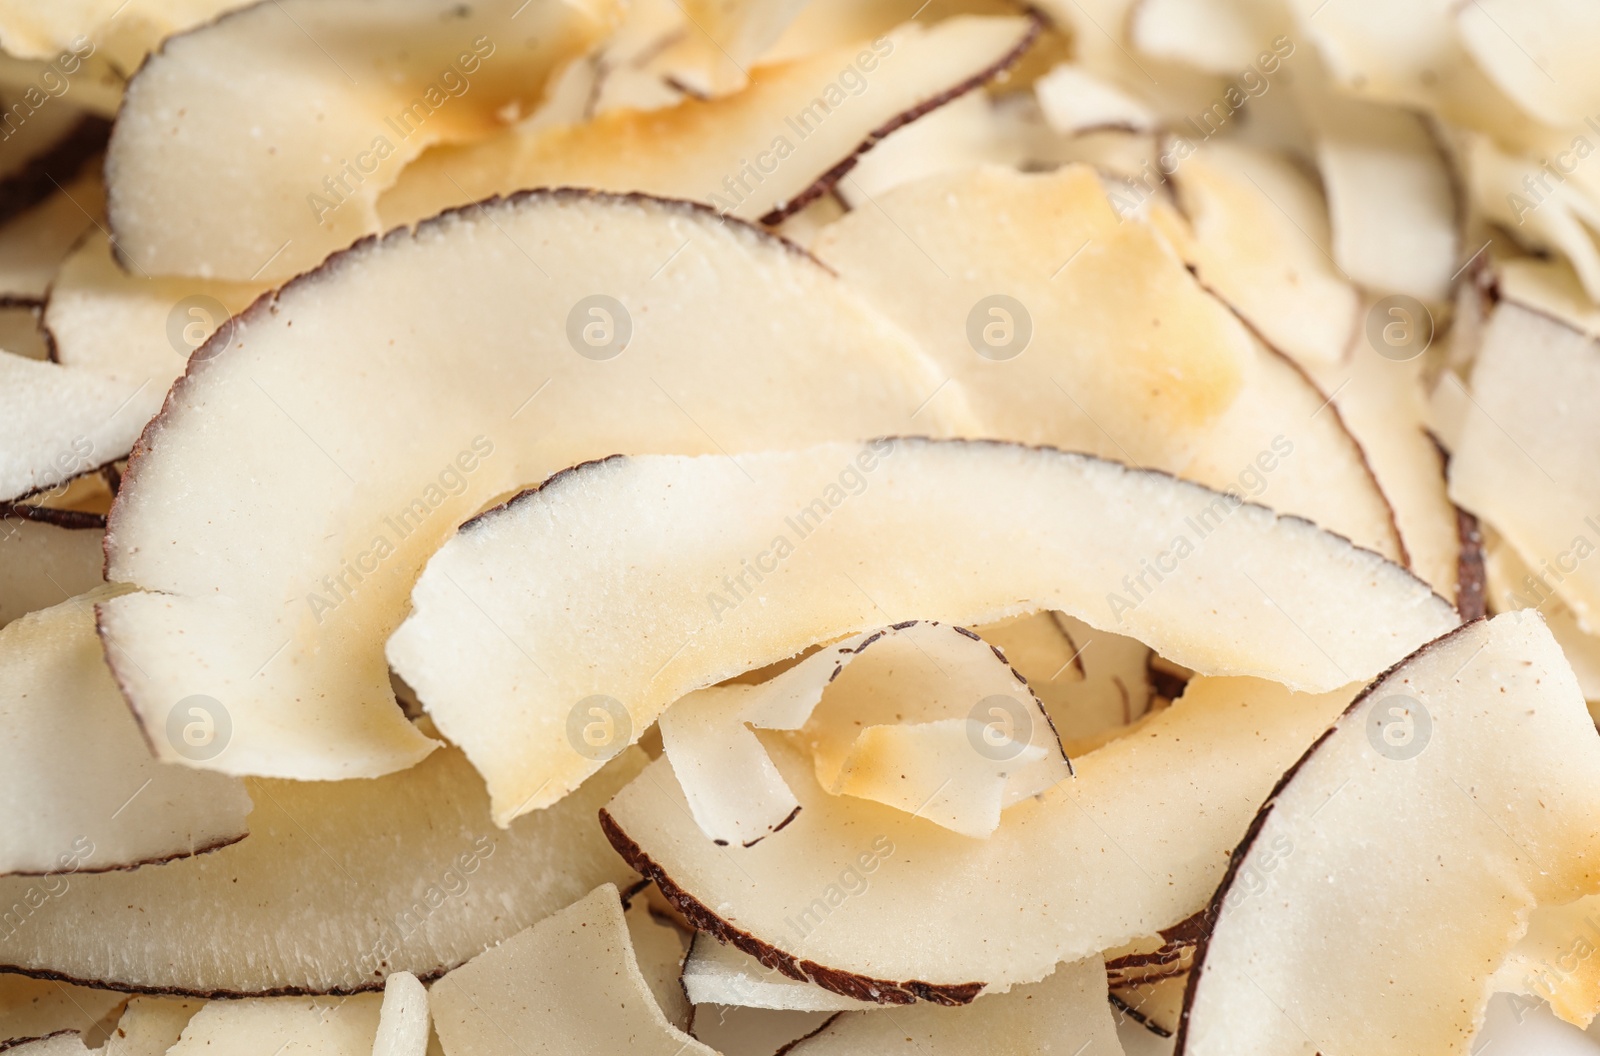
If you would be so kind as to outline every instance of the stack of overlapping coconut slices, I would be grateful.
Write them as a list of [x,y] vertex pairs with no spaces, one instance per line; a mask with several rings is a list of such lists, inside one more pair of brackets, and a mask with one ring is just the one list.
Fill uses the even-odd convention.
[[1187,1056],[1594,1053],[1584,1033],[1600,1002],[1600,604],[1600,14],[1587,0],[1041,0],[1041,11],[959,0],[9,0],[0,4],[0,875],[0,1046],[28,1056],[537,1056],[543,1054],[1181,1053]]

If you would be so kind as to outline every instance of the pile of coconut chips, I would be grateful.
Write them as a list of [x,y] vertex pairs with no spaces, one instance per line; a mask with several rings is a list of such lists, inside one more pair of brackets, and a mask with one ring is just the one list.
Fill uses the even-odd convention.
[[927,0],[0,0],[0,1036],[18,1056],[480,1056],[1004,1054],[1249,1056],[1600,1054],[1600,733],[1600,156],[1600,8],[1573,0]]

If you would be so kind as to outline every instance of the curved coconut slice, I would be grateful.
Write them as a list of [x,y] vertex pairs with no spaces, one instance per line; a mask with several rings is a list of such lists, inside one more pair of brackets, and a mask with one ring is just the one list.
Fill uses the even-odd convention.
[[1099,956],[1060,966],[1045,980],[956,1009],[927,1004],[902,1009],[843,1013],[814,1035],[788,1049],[795,1056],[874,1056],[888,1052],[914,1052],[931,1056],[961,1056],[974,1052],[1001,1053],[1065,1052],[1071,1056],[1122,1056],[1123,1052],[1107,1000],[1105,972]]
[[[159,593],[131,595],[102,607],[102,625],[123,690],[146,728],[160,731],[175,701],[200,692],[227,703],[234,739],[212,760],[183,760],[153,737],[160,757],[232,772],[315,778],[380,774],[411,765],[434,747],[395,709],[381,644],[401,619],[416,570],[458,524],[500,496],[575,462],[620,451],[735,452],[868,436],[902,427],[942,380],[904,335],[850,295],[832,274],[793,247],[684,203],[541,191],[463,212],[352,249],[233,320],[227,342],[204,345],[132,460],[108,536],[109,577]],[[946,392],[917,415],[917,425],[940,433],[971,425],[959,393]],[[371,398],[380,373],[384,399]]]
[[[1022,676],[991,645],[966,629],[920,623],[831,646],[801,665],[827,677],[816,707],[797,737],[811,752],[818,782],[829,791],[880,802],[969,836],[984,839],[998,827],[1002,810],[1070,778],[1072,770],[1050,719]],[[796,678],[793,670],[766,684],[773,687]]]
[[145,425],[160,407],[165,390],[148,384],[131,386],[96,373],[16,356],[0,351],[0,501],[6,501],[58,486],[125,456]]
[[208,1002],[188,1022],[178,1043],[168,1051],[171,1056],[199,1056],[221,1052],[234,1056],[273,1056],[286,1050],[307,1050],[330,1056],[372,1056],[374,1041],[378,1032],[383,998],[376,994],[359,994],[345,997],[280,997]]
[[92,169],[61,187],[43,201],[0,225],[0,303],[37,303],[42,301],[53,277],[69,251],[98,221],[104,210],[104,193],[99,174]]
[[1157,117],[1143,102],[1082,68],[1069,63],[1062,63],[1035,82],[1034,91],[1046,120],[1051,128],[1066,135],[1077,135],[1090,130],[1113,128],[1136,132],[1151,132],[1157,128]]
[[1570,263],[1562,259],[1517,258],[1496,263],[1494,277],[1495,290],[1500,298],[1552,317],[1572,328],[1587,334],[1600,334],[1600,306],[1591,299]]
[[64,260],[51,285],[42,321],[53,342],[55,360],[66,366],[89,370],[131,387],[145,385],[162,395],[183,372],[189,356],[233,316],[247,307],[271,286],[260,282],[235,283],[192,279],[163,279],[131,274],[118,264],[108,237],[99,230],[92,231]]
[[1504,301],[1493,312],[1471,376],[1471,403],[1449,465],[1451,499],[1492,523],[1529,563],[1550,574],[1553,585],[1587,631],[1600,630],[1600,563],[1586,560],[1600,543],[1600,477],[1589,454],[1600,441],[1600,423],[1583,408],[1585,394],[1600,394],[1600,350],[1595,341],[1549,317]]
[[1000,436],[1077,450],[1181,473],[1206,484],[1257,496],[1270,480],[1266,501],[1281,511],[1299,514],[1393,558],[1402,554],[1384,498],[1326,396],[1273,353],[1262,349],[1214,298],[1208,297],[1156,235],[1143,225],[1119,223],[1094,172],[1081,165],[1041,176],[989,168],[941,176],[900,188],[828,228],[816,243],[818,253],[922,341],[949,376],[959,381]]
[[660,719],[664,748],[699,826],[713,840],[749,845],[788,824],[800,806],[749,727],[796,730],[813,753],[818,781],[833,794],[852,795],[893,806],[970,836],[985,837],[999,825],[1000,810],[1070,777],[1070,768],[1050,720],[1025,681],[992,647],[964,628],[911,621],[843,640],[760,684],[714,686],[678,700]]
[[55,347],[54,363],[38,363],[0,354],[0,442],[7,455],[0,467],[0,499],[58,485],[83,471],[126,457],[148,420],[159,410],[169,385],[182,373],[189,354],[263,289],[260,285],[138,278],[124,273],[115,262],[106,236],[95,231],[64,260],[52,286],[43,321]]
[[1076,778],[1014,808],[989,840],[972,841],[869,801],[827,795],[814,781],[810,761],[793,748],[768,740],[774,759],[804,807],[786,830],[749,848],[717,848],[690,820],[669,767],[656,762],[607,807],[601,821],[617,850],[658,883],[696,928],[718,936],[788,975],[858,999],[898,1004],[923,999],[952,1004],[1042,978],[1060,961],[1088,956],[1184,920],[1201,909],[1225,870],[1225,847],[1238,839],[1278,775],[1350,700],[1353,690],[1309,697],[1261,680],[1195,677],[1181,702],[1146,721],[1138,735],[1121,738],[1075,761]]
[[1129,725],[1149,711],[1154,693],[1150,672],[1151,649],[1136,639],[1096,629],[1063,613],[1041,612],[975,628],[982,639],[1000,648],[1014,669],[1024,676],[1071,754],[1075,742],[1096,738]]
[[[0,832],[0,873],[54,873],[78,858],[77,871],[103,871],[200,854],[244,839],[251,802],[239,780],[156,762],[112,681],[94,625],[93,604],[111,595],[109,589],[76,597],[0,628],[0,721],[5,755],[12,761],[0,776],[0,788],[16,814]],[[193,749],[195,723],[210,720],[205,711],[192,709],[171,731],[183,747]]]
[[1072,60],[1097,76],[1146,101],[1167,124],[1182,121],[1222,96],[1228,85],[1224,78],[1149,55],[1135,55],[1136,48],[1131,31],[1139,0],[1042,0],[1040,7],[1056,25],[1071,33]]
[[[1424,385],[1424,351],[1432,336],[1433,319],[1420,304],[1386,299],[1373,303],[1367,312],[1380,330],[1376,341],[1365,335],[1354,341],[1343,363],[1314,368],[1312,375],[1357,442],[1393,513],[1408,560],[1408,566],[1444,597],[1456,598],[1462,549],[1456,511],[1448,498],[1444,458],[1428,430],[1429,408]],[[1274,501],[1269,490],[1265,501]]]
[[1585,632],[1570,608],[1555,590],[1555,576],[1562,574],[1546,560],[1536,573],[1507,541],[1494,536],[1486,545],[1484,562],[1487,581],[1487,601],[1492,612],[1503,613],[1528,608],[1537,609],[1561,647],[1587,700],[1600,702],[1600,638]]
[[[1294,47],[1288,11],[1278,0],[1141,0],[1134,7],[1130,34],[1140,53],[1167,58],[1231,78],[1269,57],[1293,54]],[[1237,86],[1232,94],[1236,97],[1244,94]],[[1228,109],[1238,109],[1228,98]]]
[[430,1018],[427,992],[414,975],[405,971],[392,973],[386,978],[375,1039],[372,1048],[372,1056],[424,1056],[428,1048],[430,1033]]
[[[1474,204],[1487,219],[1503,226],[1518,242],[1532,249],[1564,254],[1578,274],[1590,299],[1600,298],[1600,251],[1596,245],[1596,232],[1600,230],[1600,188],[1574,180],[1552,181],[1541,163],[1532,156],[1507,152],[1488,136],[1466,136],[1463,165]],[[1564,141],[1549,151],[1571,159]]]
[[99,516],[63,511],[53,511],[30,506],[0,506],[0,628],[25,614],[53,606],[102,584],[104,523]]
[[660,715],[660,730],[664,753],[685,790],[686,801],[698,827],[709,837],[722,844],[751,844],[786,825],[800,805],[770,760],[759,739],[747,725],[751,701],[750,685],[713,686],[687,695]]
[[1186,158],[1172,177],[1180,207],[1192,225],[1193,240],[1176,246],[1197,270],[1200,280],[1232,305],[1274,345],[1302,364],[1337,363],[1354,334],[1360,306],[1357,292],[1329,254],[1331,236],[1326,204],[1318,187],[1285,159],[1269,152],[1213,141]]
[[649,900],[637,897],[623,910],[636,963],[663,1015],[678,1029],[688,1031],[693,1018],[693,1010],[681,980],[688,945],[692,945],[691,935],[680,932],[679,928],[664,916],[659,919]]
[[1395,524],[1395,515],[1358,440],[1346,426],[1337,404],[1286,356],[1258,342],[1255,368],[1234,409],[1221,418],[1182,473],[1188,477],[1305,518],[1400,563],[1410,560]]
[[1456,123],[1516,136],[1527,128],[1526,117],[1468,55],[1455,24],[1451,3],[1390,4],[1387,0],[1353,0],[1324,8],[1322,0],[1287,0],[1296,20],[1297,34],[1312,43],[1344,94],[1432,111]]
[[[389,659],[451,740],[463,746],[488,781],[499,820],[556,801],[599,766],[568,734],[571,713],[596,694],[612,700],[632,737],[683,695],[845,634],[919,616],[970,624],[1049,607],[1124,632],[1197,671],[1253,674],[1320,691],[1364,677],[1456,622],[1448,605],[1405,571],[1310,524],[1171,477],[1078,455],[995,442],[878,441],[740,458],[639,457],[584,465],[470,524],[431,559],[413,594],[413,613],[390,640]],[[530,660],[546,677],[528,681]]]
[[697,1005],[710,1004],[792,1011],[822,1011],[877,1010],[885,1007],[872,1002],[860,1001],[787,976],[775,969],[764,966],[760,961],[732,945],[723,943],[704,933],[697,933],[682,968],[682,986],[690,1001]]
[[[1001,809],[1048,788],[1052,781],[1033,776],[1052,763],[1064,779],[1070,774],[1064,756],[1035,745],[1017,745],[1008,728],[1015,720],[1015,697],[982,700],[988,719],[945,719],[905,725],[883,724],[861,729],[828,786],[830,791],[883,803],[972,838],[987,838],[1000,824]],[[1033,779],[1019,782],[1018,769]]]
[[24,0],[8,0],[0,5],[0,46],[9,54],[26,59],[50,60],[67,51],[81,51],[88,40],[92,53],[108,53],[120,68],[132,71],[168,37],[208,21],[225,12],[246,5],[249,0],[130,0],[62,0],[46,5],[29,4]]
[[607,1056],[621,1052],[667,1056],[718,1056],[714,1051],[673,1026],[658,1007],[637,964],[616,887],[606,884],[559,912],[513,936],[446,975],[433,986],[430,997],[445,1056]]
[[897,128],[981,85],[1015,63],[1040,31],[1037,19],[958,17],[928,28],[913,22],[871,43],[852,44],[791,63],[752,70],[750,85],[734,95],[710,101],[689,99],[667,110],[613,111],[586,123],[525,133],[515,129],[475,146],[436,151],[410,167],[380,205],[385,224],[409,223],[448,207],[525,187],[571,185],[706,201],[720,213],[775,224],[829,190],[852,166],[855,158]]
[[1234,403],[1252,361],[1249,337],[1225,309],[1206,296],[1154,234],[1142,225],[1120,225],[1097,176],[1086,166],[1071,166],[1049,174],[1024,174],[993,167],[939,176],[899,188],[826,229],[815,247],[820,256],[922,340],[947,374],[965,386],[979,412],[1011,438],[1172,468],[1180,468],[1208,428]]
[[1600,34],[1600,11],[1581,0],[1477,0],[1453,9],[1463,45],[1480,67],[1520,106],[1539,121],[1552,126],[1576,125],[1600,107],[1600,75],[1591,59],[1591,44]]
[[458,5],[448,0],[398,0],[380,5],[277,0],[244,9],[168,41],[129,83],[107,154],[110,223],[120,254],[142,273],[247,281],[282,280],[315,266],[330,253],[379,230],[376,198],[428,145],[479,138],[499,129],[498,109],[537,103],[552,72],[598,40],[617,10],[612,0],[533,5],[513,13],[502,5]]
[[[970,92],[890,134],[869,152],[861,156],[847,176],[833,187],[832,194],[850,209],[877,208],[873,200],[899,186],[942,173],[955,172],[990,164],[1012,167],[1026,163],[1032,142],[1017,129],[1012,113],[1018,107],[1013,100],[1029,103],[1028,97],[996,97],[990,92]],[[1005,84],[1015,79],[1015,71],[1006,72]],[[1037,53],[1030,49],[1028,59]]]
[[[45,878],[0,880],[0,905],[21,902],[30,884],[50,894],[19,925],[0,930],[0,966],[9,971],[93,981],[115,989],[211,994],[327,993],[377,989],[394,970],[434,977],[551,911],[596,883],[631,879],[594,827],[594,811],[645,762],[640,752],[625,752],[587,789],[560,806],[500,832],[490,825],[479,781],[459,753],[443,749],[407,772],[376,780],[341,782],[251,782],[250,838],[220,851],[152,868],[87,876]],[[193,706],[211,709],[224,730],[225,708],[202,699]],[[318,926],[307,929],[308,907],[314,907]]]
[[1453,175],[1425,118],[1414,111],[1351,99],[1326,86],[1323,71],[1300,68],[1293,86],[1301,96],[1301,111],[1315,131],[1317,159],[1326,195],[1331,227],[1331,250],[1340,272],[1366,289],[1437,301],[1446,299],[1458,267],[1458,211]]
[[[1600,890],[1600,850],[1590,820],[1600,808],[1600,747],[1582,697],[1556,642],[1536,615],[1518,613],[1471,624],[1427,646],[1373,684],[1284,776],[1240,844],[1213,902],[1214,925],[1196,955],[1176,1052],[1190,1056],[1341,1052],[1406,1055],[1424,1051],[1465,1054],[1482,1023],[1494,971],[1514,946],[1534,905],[1566,902]],[[1394,918],[1412,922],[1404,937],[1392,928]]]
[[125,994],[77,986],[57,981],[0,974],[0,1051],[12,1048],[21,1039],[39,1038],[62,1032],[87,1033],[127,999]]

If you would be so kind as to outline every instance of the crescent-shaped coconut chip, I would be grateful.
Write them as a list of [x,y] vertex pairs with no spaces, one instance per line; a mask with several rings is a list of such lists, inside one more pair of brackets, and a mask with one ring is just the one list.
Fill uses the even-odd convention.
[[696,1005],[709,1004],[787,1011],[828,1012],[877,1009],[884,1007],[874,1002],[857,1000],[790,977],[763,965],[749,954],[706,933],[696,933],[682,968],[682,986],[690,1001]]
[[1312,57],[1296,61],[1295,90],[1301,112],[1313,132],[1316,157],[1327,198],[1333,260],[1347,279],[1379,294],[1403,294],[1432,301],[1446,300],[1458,265],[1458,207],[1452,173],[1428,119],[1414,111],[1350,98],[1329,87],[1326,74]]
[[96,229],[66,256],[52,282],[42,321],[53,349],[50,363],[18,363],[13,356],[1,356],[0,437],[0,500],[63,484],[82,472],[125,458],[148,421],[158,412],[170,384],[182,374],[190,353],[267,288],[259,283],[225,283],[191,279],[155,279],[128,274],[115,262],[108,238]]
[[682,982],[683,966],[693,935],[656,910],[646,898],[636,897],[625,904],[624,915],[636,963],[662,1013],[674,1027],[688,1032],[692,1023],[693,1009]]
[[983,84],[1013,65],[1034,41],[1041,25],[1036,18],[963,16],[928,26],[912,22],[874,40],[864,40],[788,63],[752,69],[750,84],[735,94],[712,100],[688,98],[671,108],[643,111],[615,110],[580,124],[512,129],[479,144],[435,151],[408,168],[379,204],[385,224],[409,223],[445,208],[527,187],[571,185],[705,202],[721,214],[775,224],[829,190],[854,165],[854,159],[896,129]]
[[717,1056],[716,1052],[675,1027],[659,1008],[637,963],[616,887],[606,884],[559,912],[509,938],[446,975],[431,988],[430,1000],[444,1056],[609,1056],[622,1052],[659,1056]]
[[1025,611],[1054,609],[1143,640],[1165,656],[1203,673],[1256,675],[1312,690],[1328,690],[1371,675],[1457,622],[1449,606],[1403,569],[1312,525],[1175,478],[1078,455],[999,442],[882,441],[731,458],[638,457],[584,465],[472,523],[432,558],[413,595],[414,612],[390,640],[389,659],[439,725],[487,777],[499,821],[556,801],[596,769],[603,754],[572,739],[597,697],[611,703],[621,734],[637,738],[675,699],[836,637],[908,619],[931,618],[969,626]]
[[[782,448],[916,427],[942,433],[973,425],[958,391],[933,395],[943,379],[905,335],[852,295],[833,274],[791,245],[687,203],[546,190],[476,207],[353,248],[247,310],[199,351],[130,462],[107,538],[109,578],[145,589],[101,606],[101,623],[118,680],[162,758],[234,773],[311,779],[374,776],[411,765],[435,747],[395,709],[382,644],[404,615],[415,572],[457,525],[500,497],[576,462],[622,451],[691,453]],[[212,759],[186,761],[159,737],[177,700],[201,692],[226,704],[234,738]]]
[[[1419,302],[1379,299],[1369,303],[1368,312],[1381,322],[1376,342],[1364,333],[1355,340],[1341,363],[1318,366],[1310,371],[1321,390],[1333,395],[1326,414],[1335,409],[1356,442],[1391,509],[1412,570],[1443,597],[1457,599],[1462,544],[1455,507],[1449,499],[1443,455],[1428,429],[1430,414],[1424,382],[1424,352],[1433,337],[1433,317]],[[1270,489],[1264,499],[1272,502]]]
[[62,261],[78,241],[98,223],[104,211],[104,191],[99,172],[92,168],[58,188],[44,200],[0,224],[0,303],[42,303],[52,280]]
[[1535,613],[1514,613],[1470,624],[1424,647],[1372,684],[1284,776],[1241,841],[1212,904],[1213,927],[1195,957],[1177,1048],[1179,1056],[1279,1056],[1334,1052],[1467,1054],[1482,1023],[1496,969],[1509,955],[1536,905],[1559,905],[1600,891],[1600,842],[1590,821],[1600,810],[1600,740],[1560,648]]
[[1025,615],[973,628],[982,639],[999,648],[1039,699],[1070,757],[1077,746],[1125,729],[1149,711],[1157,696],[1150,669],[1155,654],[1139,640],[1094,628],[1063,613],[1045,611]]
[[[108,670],[94,623],[93,604],[115,594],[115,588],[104,588],[15,620],[0,631],[0,748],[10,762],[0,772],[0,794],[14,814],[0,833],[0,873],[46,874],[124,869],[208,852],[245,838],[251,801],[239,779],[161,763],[151,755],[137,722],[132,719]],[[164,735],[174,737],[185,750],[203,750],[215,731],[205,725],[213,718],[201,707]],[[49,875],[42,882],[63,882]]]
[[1600,108],[1600,72],[1592,61],[1589,45],[1600,32],[1600,12],[1582,0],[1477,0],[1451,9],[1463,45],[1488,76],[1532,117],[1547,125],[1561,127],[1577,125]]
[[450,0],[392,0],[380,6],[298,0],[255,4],[173,38],[130,80],[108,149],[106,164],[110,229],[122,258],[140,275],[175,275],[241,281],[279,281],[316,266],[326,255],[379,230],[376,199],[428,145],[485,137],[502,127],[496,111],[511,104],[532,108],[553,72],[600,39],[620,6],[613,0],[536,4],[515,13],[500,4],[457,5]]
[[1232,406],[1245,384],[1254,357],[1249,336],[1227,310],[1198,287],[1181,262],[1145,224],[1121,224],[1094,170],[1072,164],[1054,172],[1026,174],[996,166],[943,174],[901,186],[825,229],[814,248],[820,257],[917,337],[944,369],[967,389],[979,414],[1004,428],[1006,437],[1176,470],[1182,467],[1209,428]]
[[1175,247],[1196,270],[1201,281],[1229,302],[1273,344],[1302,364],[1334,363],[1342,357],[1359,321],[1359,293],[1329,255],[1332,237],[1326,204],[1321,189],[1286,159],[1271,152],[1212,140],[1185,158],[1173,176],[1180,208],[1192,226],[1192,241],[1178,241]]
[[823,1029],[792,1046],[784,1056],[874,1056],[888,1052],[910,1051],[929,1056],[962,1056],[977,1052],[1012,1054],[1059,1051],[1074,1056],[1124,1056],[1107,998],[1105,970],[1098,956],[1059,966],[1052,975],[1040,982],[953,1009],[925,1003],[911,1008],[846,1012],[829,1021]]
[[1470,377],[1470,402],[1449,466],[1450,495],[1454,502],[1489,521],[1568,603],[1582,626],[1591,633],[1600,631],[1600,562],[1587,560],[1600,546],[1600,475],[1588,453],[1600,444],[1600,422],[1580,405],[1585,393],[1600,393],[1600,343],[1546,315],[1507,301],[1495,307]]
[[[1144,223],[1119,221],[1094,170],[1071,164],[1051,173],[1022,174],[995,166],[944,174],[898,187],[824,230],[814,245],[819,256],[922,342],[947,374],[965,386],[977,411],[1005,438],[1087,452],[1178,473],[1213,487],[1258,495],[1281,512],[1298,514],[1393,558],[1402,554],[1388,506],[1357,446],[1324,394],[1281,357],[1261,346],[1216,298],[1207,295],[1156,231]],[[1161,227],[1169,237],[1187,236],[1181,219]]]
[[819,782],[832,793],[857,796],[893,806],[970,836],[984,838],[998,826],[1002,809],[1070,777],[1070,767],[1049,718],[1025,681],[995,649],[968,630],[939,624],[911,621],[858,635],[825,648],[768,681],[755,685],[716,686],[685,696],[660,717],[664,749],[702,830],[712,839],[748,845],[787,824],[799,806],[750,728],[797,730],[812,750]]
[[[587,789],[555,808],[500,831],[491,824],[478,778],[457,751],[443,749],[412,769],[380,779],[339,782],[252,781],[246,784],[255,804],[248,839],[216,852],[149,868],[92,875],[68,874],[0,879],[0,904],[30,906],[26,917],[0,930],[0,970],[84,981],[114,989],[214,996],[347,993],[377,989],[396,970],[434,978],[602,882],[628,883],[634,875],[615,857],[594,825],[594,813],[645,761],[636,749],[621,754]],[[220,730],[227,712],[201,699],[193,707],[212,710]],[[304,924],[313,911],[319,924],[313,933]]]
[[[1077,777],[1011,809],[989,840],[971,840],[873,802],[828,795],[816,782],[804,751],[768,735],[768,750],[803,807],[790,826],[751,847],[718,847],[693,824],[669,765],[658,760],[607,807],[602,821],[615,847],[657,883],[697,929],[709,933],[789,975],[857,999],[899,1004],[921,999],[951,1004],[1041,979],[1061,961],[1090,956],[1179,923],[1201,910],[1226,870],[1226,847],[1236,843],[1279,774],[1351,699],[1353,688],[1310,697],[1258,679],[1195,677],[1181,700],[1128,735],[1074,761]],[[1002,893],[1021,888],[1031,893],[1021,904]]]

